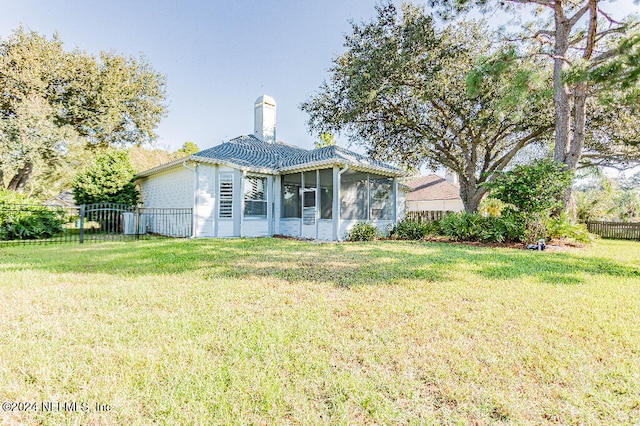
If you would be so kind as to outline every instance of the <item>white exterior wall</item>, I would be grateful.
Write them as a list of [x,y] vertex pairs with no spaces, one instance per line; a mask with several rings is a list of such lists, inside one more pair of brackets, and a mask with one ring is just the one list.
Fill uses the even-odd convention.
[[458,212],[464,210],[464,206],[461,199],[451,199],[449,200],[442,200],[420,201],[406,201],[406,211],[451,211]]
[[301,219],[295,218],[278,218],[276,219],[279,223],[279,230],[278,234],[287,236],[296,237],[300,237]]
[[194,213],[195,217],[195,237],[215,237],[215,211],[218,189],[217,166],[204,164],[199,164],[197,171],[198,182],[196,192],[196,208]]
[[[194,172],[180,166],[139,181],[140,189],[143,207],[148,209],[187,208],[191,209],[194,205]],[[155,233],[170,236],[191,236],[192,222],[187,215],[180,215],[176,216],[159,214],[151,210],[143,210],[139,218],[139,231]]]
[[147,208],[193,208],[194,200],[194,173],[182,166],[178,166],[164,172],[150,176],[140,181],[140,188],[143,206]]
[[269,231],[269,221],[266,219],[245,219],[243,223],[243,237],[261,237],[270,236]]
[[397,191],[396,211],[396,215],[397,221],[403,220],[405,218],[406,214],[406,204],[405,200],[406,194],[404,191],[400,190]]
[[329,241],[333,240],[333,220],[329,219],[319,219],[317,225],[318,225],[317,230],[317,239],[320,240]]

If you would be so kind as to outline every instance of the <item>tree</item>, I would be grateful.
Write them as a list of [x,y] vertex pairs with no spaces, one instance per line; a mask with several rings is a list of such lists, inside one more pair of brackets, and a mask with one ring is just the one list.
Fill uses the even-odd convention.
[[18,28],[8,39],[0,41],[0,149],[2,155],[2,173],[0,183],[13,190],[23,190],[36,168],[52,167],[62,160],[69,142],[80,138],[89,149],[103,149],[107,147],[148,142],[155,138],[154,130],[165,112],[164,99],[165,77],[153,71],[144,58],[127,58],[111,53],[102,53],[97,57],[78,50],[66,52],[58,36],[49,39],[37,33]]
[[323,147],[332,146],[336,145],[335,136],[331,133],[320,133],[316,142],[314,142],[314,148],[318,149]]
[[317,133],[346,131],[352,141],[367,146],[372,157],[413,167],[425,164],[433,168],[444,166],[457,173],[460,179],[460,194],[467,212],[475,212],[487,189],[481,185],[506,167],[518,152],[529,145],[546,140],[554,124],[548,99],[551,94],[544,85],[544,77],[536,74],[536,64],[516,59],[516,52],[508,45],[493,45],[491,31],[478,23],[466,22],[437,31],[431,18],[419,7],[404,4],[401,17],[391,3],[377,7],[378,17],[370,23],[353,24],[353,32],[345,40],[346,52],[335,59],[330,82],[324,82],[318,93],[301,105],[309,115],[309,127]]
[[182,153],[176,152],[171,152],[158,148],[148,148],[140,146],[134,146],[128,149],[130,162],[136,173],[138,173],[175,160],[184,156]]
[[188,141],[184,143],[180,149],[175,152],[181,157],[184,156],[188,156],[196,153],[200,151],[200,148],[193,142]]
[[[611,159],[624,157],[624,148],[610,146],[615,141],[625,143],[624,138],[605,132],[598,134],[598,122],[602,127],[614,122],[625,107],[624,103],[610,103],[599,121],[596,113],[590,119],[589,110],[597,105],[593,98],[598,96],[604,88],[618,90],[618,96],[636,87],[637,78],[640,73],[638,47],[640,37],[631,31],[637,27],[629,17],[621,21],[615,21],[605,9],[603,0],[510,0],[493,2],[489,0],[430,0],[430,4],[444,6],[444,13],[465,11],[474,6],[489,9],[495,6],[509,9],[524,5],[531,6],[530,11],[543,18],[527,25],[528,32],[521,41],[534,41],[537,45],[538,53],[549,58],[553,66],[553,87],[555,115],[555,136],[554,159],[564,164],[567,169],[575,170],[580,162],[591,130],[591,141],[600,145],[592,147],[607,156],[611,151],[618,154]],[[568,204],[571,193],[570,187],[563,197],[564,205]],[[638,159],[637,148],[626,152]],[[632,97],[636,101],[638,93],[636,89]],[[638,144],[638,137],[635,133],[634,144]]]
[[113,149],[109,149],[103,153],[97,156],[88,169],[76,175],[73,185],[73,194],[77,204],[112,203],[131,205],[137,205],[139,200],[139,193],[133,181],[135,173],[126,151]]
[[525,241],[534,241],[541,237],[547,235],[547,225],[552,212],[562,204],[562,197],[568,187],[570,187],[573,179],[573,170],[564,170],[564,164],[549,160],[536,160],[530,164],[517,166],[506,172],[499,173],[493,181],[483,184],[491,190],[490,196],[497,199],[508,205],[501,214],[522,219],[525,224]]

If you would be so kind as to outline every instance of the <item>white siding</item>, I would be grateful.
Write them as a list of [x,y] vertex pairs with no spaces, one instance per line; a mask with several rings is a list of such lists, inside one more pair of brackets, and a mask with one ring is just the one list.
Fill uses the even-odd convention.
[[279,230],[280,230],[279,234],[282,235],[296,237],[300,237],[300,219],[294,218],[279,218]]
[[197,207],[195,213],[196,232],[195,237],[215,237],[215,211],[217,195],[217,184],[216,167],[211,165],[202,164],[199,165],[197,174],[198,178],[198,182],[196,196]]
[[151,208],[193,208],[194,198],[194,173],[186,168],[180,166],[161,173],[150,176],[140,182],[141,195],[144,207]]
[[333,220],[327,219],[319,219],[317,225],[318,225],[317,232],[318,232],[317,239],[320,240],[330,241],[334,239],[333,236]]
[[243,233],[245,237],[260,237],[269,236],[269,223],[267,219],[245,219],[243,225]]
[[399,221],[405,218],[406,212],[406,204],[405,202],[406,194],[404,191],[398,190],[397,194],[396,209],[396,217],[398,221]]

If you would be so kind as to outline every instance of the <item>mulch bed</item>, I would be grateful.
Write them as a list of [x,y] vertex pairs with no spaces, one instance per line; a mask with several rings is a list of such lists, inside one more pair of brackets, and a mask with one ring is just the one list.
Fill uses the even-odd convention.
[[[527,246],[525,243],[517,242],[490,243],[474,241],[453,241],[445,237],[428,237],[424,241],[466,245],[480,247],[507,248],[523,250],[527,250]],[[545,251],[567,251],[579,249],[585,247],[584,245],[563,240],[553,239],[547,242],[547,246]]]
[[[527,250],[526,244],[519,242],[490,243],[474,241],[453,241],[445,237],[439,237],[429,237],[421,241],[430,242],[435,242],[480,247],[507,248],[521,250]],[[557,239],[551,239],[547,244],[546,251],[560,252],[577,250],[585,247],[586,245]],[[279,235],[274,235],[273,238],[312,242],[321,242],[315,240],[289,236]],[[394,240],[387,238],[383,238],[380,240]]]

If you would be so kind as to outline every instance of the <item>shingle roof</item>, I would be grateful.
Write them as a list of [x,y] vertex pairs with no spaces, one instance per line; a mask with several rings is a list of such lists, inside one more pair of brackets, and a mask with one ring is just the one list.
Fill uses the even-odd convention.
[[452,199],[460,199],[459,193],[460,189],[458,185],[448,181],[444,177],[433,174],[426,176],[421,176],[404,184],[414,190],[406,194],[406,201],[426,201]]
[[259,139],[252,135],[245,135],[233,139],[227,142],[199,152],[193,155],[193,159],[197,160],[199,158],[211,160],[216,160],[238,166],[259,169],[267,169],[276,170],[284,159],[292,156],[301,155],[308,152],[307,150],[278,142],[276,143],[267,143]]
[[279,142],[275,143],[268,143],[261,140],[252,135],[236,137],[230,141],[196,153],[188,157],[139,173],[138,177],[148,176],[179,165],[188,160],[227,165],[252,171],[272,173],[291,172],[307,168],[337,165],[346,165],[363,170],[398,176],[405,175],[402,170],[359,154],[337,146],[330,146],[312,150],[308,150]]
[[338,146],[334,145],[299,153],[285,158],[280,164],[279,170],[292,170],[310,165],[321,164],[341,164],[368,169],[394,173],[397,174],[403,174],[402,170]]

